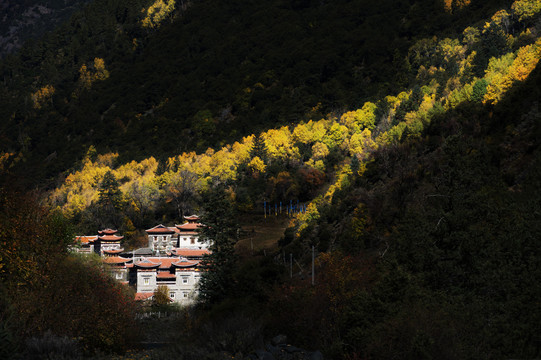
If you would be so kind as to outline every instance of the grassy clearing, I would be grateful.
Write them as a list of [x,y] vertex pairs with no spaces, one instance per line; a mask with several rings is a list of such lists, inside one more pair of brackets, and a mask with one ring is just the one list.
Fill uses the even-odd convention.
[[278,242],[282,236],[291,219],[286,216],[280,215],[276,216],[272,215],[265,218],[263,215],[246,215],[246,214],[240,217],[241,232],[240,239],[237,244],[237,246],[244,249],[251,250],[253,245],[253,251],[272,250],[278,248]]

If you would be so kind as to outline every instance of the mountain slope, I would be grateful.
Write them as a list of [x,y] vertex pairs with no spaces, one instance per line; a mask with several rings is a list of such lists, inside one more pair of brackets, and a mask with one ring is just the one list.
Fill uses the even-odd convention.
[[79,0],[69,2],[58,0],[35,1],[31,0],[19,1],[2,0],[0,3],[0,11],[2,15],[0,22],[0,58],[17,51],[21,48],[26,40],[39,38],[43,36],[46,31],[53,30],[63,22],[69,18],[73,13],[90,0]]
[[[82,234],[113,225],[126,235],[126,248],[137,246],[137,231],[159,223],[171,223],[202,208],[200,194],[224,183],[229,200],[241,211],[276,216],[290,221],[275,256],[253,257],[228,269],[227,290],[212,314],[238,309],[244,315],[254,311],[271,334],[286,333],[289,340],[306,348],[317,344],[327,358],[439,358],[454,359],[535,358],[541,351],[540,334],[541,254],[538,246],[541,166],[539,97],[541,46],[539,1],[519,0],[488,15],[484,21],[464,24],[459,30],[415,39],[398,51],[392,66],[402,71],[392,82],[409,86],[378,96],[388,85],[375,85],[374,100],[364,102],[351,111],[332,111],[321,118],[318,107],[308,112],[312,119],[251,133],[235,142],[221,143],[242,120],[234,104],[218,118],[212,102],[230,82],[250,87],[245,102],[254,109],[276,86],[280,90],[275,100],[279,104],[287,85],[303,94],[299,101],[310,96],[302,82],[284,75],[297,64],[280,64],[289,54],[272,58],[273,51],[262,51],[263,61],[251,60],[261,85],[248,85],[255,79],[236,80],[235,70],[221,71],[219,57],[232,47],[210,47],[219,39],[225,44],[243,45],[212,29],[187,34],[173,31],[180,20],[188,29],[193,17],[167,18],[165,23],[123,49],[125,59],[114,64],[105,55],[76,68],[76,84],[61,91],[71,95],[64,103],[46,87],[32,98],[44,123],[53,123],[59,107],[68,114],[61,129],[49,129],[49,134],[61,143],[66,135],[75,136],[86,155],[48,196],[49,205],[67,217]],[[205,147],[205,140],[221,145],[201,152],[185,151],[160,161],[151,156],[139,161],[125,161],[135,154],[126,149],[139,148],[140,154],[179,147]],[[197,94],[189,129],[179,119],[176,129],[167,118],[185,105],[174,96]],[[339,62],[333,72],[316,68],[316,95],[340,77]],[[315,3],[295,2],[291,12],[267,4],[266,13],[290,14],[289,25]],[[172,33],[184,55],[209,62],[193,63],[177,58],[179,64],[190,64],[188,76],[167,60],[177,54]],[[276,263],[285,263],[289,252],[300,275],[281,278]],[[312,249],[318,252],[314,285],[308,278]],[[120,86],[135,68],[141,82],[131,87]],[[54,149],[60,148],[31,139],[27,148]],[[229,17],[219,25],[235,27],[234,8],[230,8]],[[35,125],[36,134],[45,127],[28,114],[26,125]],[[328,93],[331,103],[342,97],[339,86]],[[260,75],[270,57],[276,73]],[[467,5],[467,1],[445,2],[454,13],[461,11],[452,4]],[[233,64],[250,54],[232,51]],[[151,55],[160,50],[166,55],[162,63]],[[95,146],[86,146],[84,139],[96,136]],[[286,31],[286,35],[310,30],[301,27]],[[183,36],[192,40],[191,47],[181,47]],[[111,120],[123,135],[105,127]],[[103,153],[103,148],[117,149],[125,153]],[[134,25],[124,40],[141,30]],[[121,115],[135,108],[131,121]],[[471,3],[472,14],[484,11]],[[261,110],[281,112],[266,104]],[[28,128],[19,128],[22,142]],[[2,155],[3,164],[16,155]],[[156,68],[157,79],[146,73]],[[213,75],[198,82],[202,73]],[[114,70],[133,61],[123,71]],[[96,119],[90,127],[86,116]],[[103,49],[110,43],[98,40]],[[421,11],[413,5],[408,11]]]
[[[541,345],[537,336],[541,315],[537,302],[541,292],[538,281],[541,277],[541,255],[538,244],[540,195],[538,191],[541,165],[541,115],[539,108],[541,69],[538,65],[524,84],[518,84],[495,107],[465,104],[434,118],[422,137],[377,150],[363,173],[350,175],[350,183],[334,194],[332,203],[318,208],[318,216],[283,251],[297,251],[312,244],[322,251],[328,248],[341,251],[329,260],[322,260],[317,286],[313,291],[303,285],[285,292],[275,306],[332,309],[314,313],[305,312],[287,328],[277,325],[294,315],[288,311],[275,320],[275,325],[295,339],[326,342],[325,335],[303,327],[302,323],[311,323],[310,328],[334,329],[334,342],[328,348],[340,347],[348,353],[371,358],[492,358],[535,357],[541,350]],[[350,269],[340,265],[353,262],[356,266]],[[306,296],[299,304],[289,299]],[[334,294],[340,294],[346,301],[335,300]]]
[[[277,0],[269,2],[215,1],[191,3],[187,9],[179,1],[176,11],[163,20],[159,28],[144,28],[142,21],[152,1],[95,1],[43,41],[25,48],[18,56],[6,59],[1,68],[3,77],[1,117],[6,120],[0,130],[4,151],[25,153],[26,171],[34,171],[33,178],[50,177],[72,165],[78,154],[80,158],[91,144],[101,152],[119,151],[123,159],[140,159],[151,154],[160,158],[191,149],[203,150],[260,130],[358,107],[368,99],[384,96],[392,89],[406,86],[416,75],[402,63],[407,50],[418,37],[462,30],[463,19],[479,19],[501,2],[475,2],[451,15],[432,1],[384,1],[375,6],[371,1],[361,0],[323,3],[307,1],[290,3]],[[94,58],[100,59],[109,76],[85,85],[82,69],[94,75]],[[45,168],[38,166],[49,156],[57,158]],[[179,137],[178,142],[163,135],[164,130]],[[49,100],[36,104],[31,96]]]

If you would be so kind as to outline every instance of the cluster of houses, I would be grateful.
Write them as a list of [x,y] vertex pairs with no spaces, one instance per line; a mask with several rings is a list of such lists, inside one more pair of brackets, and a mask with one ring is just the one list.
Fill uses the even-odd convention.
[[77,236],[75,251],[83,253],[96,253],[103,257],[103,262],[107,264],[114,278],[135,288],[136,292],[136,300],[150,300],[159,286],[166,285],[169,291],[170,301],[186,305],[192,303],[197,295],[197,287],[201,274],[200,262],[205,254],[209,253],[208,248],[209,244],[200,240],[197,230],[201,226],[198,215],[185,217],[186,223],[169,227],[160,224],[146,231],[148,239],[148,247],[126,252],[122,247],[123,236],[118,235],[118,231],[111,229],[100,230],[96,236]]

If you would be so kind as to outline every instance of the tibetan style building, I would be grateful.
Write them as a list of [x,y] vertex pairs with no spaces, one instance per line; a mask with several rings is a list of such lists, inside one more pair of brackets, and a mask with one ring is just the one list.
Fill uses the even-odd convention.
[[115,234],[119,231],[110,229],[106,229],[98,232],[98,238],[96,244],[97,248],[97,252],[103,255],[116,255],[120,254],[124,250],[121,246],[121,242],[125,236],[119,236]]
[[150,300],[158,287],[164,285],[169,289],[169,296],[171,301],[186,305],[192,303],[195,299],[197,295],[197,285],[201,274],[198,260],[190,260],[180,257],[147,257],[131,259],[117,256],[104,258],[104,263],[108,265],[112,275],[116,280],[129,285],[135,289],[136,293],[136,300]]
[[197,287],[201,274],[198,260],[190,260],[180,257],[151,257],[150,258],[136,259],[133,263],[126,266],[131,269],[130,274],[130,284],[135,286],[137,294],[136,298],[148,298],[150,294],[154,293],[158,287],[164,285],[168,287],[169,291],[169,296],[172,301],[184,304],[189,304],[196,300],[197,292]]
[[146,230],[148,238],[148,247],[152,250],[155,255],[160,256],[173,254],[174,256],[176,250],[181,249],[203,250],[208,248],[209,244],[200,240],[198,230],[202,226],[199,222],[199,217],[194,215],[184,217],[186,221],[184,224],[167,227],[161,224],[150,229]]
[[92,236],[76,236],[73,248],[74,251],[82,253],[96,253],[103,256],[106,255],[115,255],[119,254],[124,250],[121,246],[121,242],[124,237],[116,235],[117,230],[109,229],[99,230],[98,235]]
[[168,227],[160,224],[150,229],[146,230],[148,238],[148,246],[155,254],[160,255],[164,255],[171,252],[171,250],[177,246],[178,242],[178,238],[176,228]]
[[96,236],[77,236],[72,250],[82,253],[95,253],[100,255],[115,279],[134,288],[136,292],[136,300],[147,300],[152,299],[154,293],[160,285],[164,285],[168,287],[171,300],[182,304],[191,304],[197,296],[197,284],[201,275],[200,262],[204,256],[210,253],[208,249],[209,244],[199,240],[197,229],[201,227],[198,216],[193,215],[185,217],[186,223],[169,227],[160,224],[146,231],[148,238],[148,247],[127,252],[122,247],[123,236],[119,236],[117,230],[109,229],[100,230]]
[[177,247],[184,249],[204,249],[208,248],[209,244],[200,240],[198,230],[202,225],[199,221],[199,217],[197,215],[193,215],[189,216],[185,216],[186,223],[179,225],[175,225],[178,233],[178,243]]

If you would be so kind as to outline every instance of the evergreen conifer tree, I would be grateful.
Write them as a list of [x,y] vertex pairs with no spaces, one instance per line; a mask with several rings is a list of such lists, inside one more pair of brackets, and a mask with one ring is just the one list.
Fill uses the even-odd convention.
[[204,226],[200,230],[200,237],[205,241],[210,243],[211,254],[205,256],[203,260],[205,272],[202,277],[199,284],[199,297],[201,302],[208,305],[215,303],[223,299],[232,293],[235,282],[233,278],[234,270],[237,262],[234,247],[238,237],[238,226],[236,222],[235,208],[228,197],[225,186],[221,185],[208,191],[203,194],[203,205],[201,221]]
[[121,213],[123,209],[124,203],[123,195],[119,187],[120,185],[114,174],[110,170],[105,174],[98,190],[99,195],[97,203],[99,214],[100,227],[106,227],[110,226],[119,227],[121,224]]
[[265,141],[263,137],[260,134],[254,138],[254,142],[250,153],[250,158],[259,157],[261,160],[266,161],[267,159],[267,149]]

